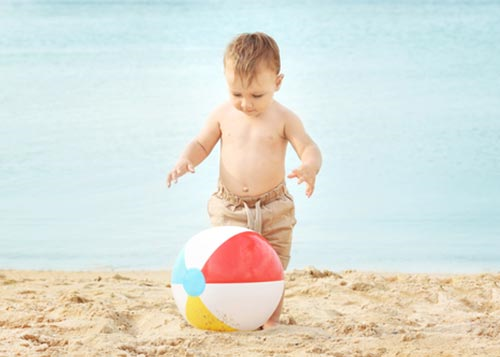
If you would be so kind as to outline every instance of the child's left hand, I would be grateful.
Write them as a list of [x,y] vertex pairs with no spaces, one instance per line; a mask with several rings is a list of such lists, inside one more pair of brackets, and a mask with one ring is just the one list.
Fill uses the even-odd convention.
[[307,186],[306,191],[306,196],[310,198],[313,193],[315,185],[316,174],[313,169],[305,165],[302,165],[294,170],[286,177],[291,178],[298,178],[298,184],[305,182]]

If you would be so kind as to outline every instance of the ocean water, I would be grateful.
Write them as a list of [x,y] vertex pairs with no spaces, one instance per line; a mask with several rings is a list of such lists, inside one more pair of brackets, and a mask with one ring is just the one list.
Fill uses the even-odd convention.
[[[313,198],[306,199],[303,186],[287,182],[296,202],[298,223],[296,227],[290,269],[312,265],[333,270],[354,269],[441,272],[500,271],[500,3],[496,1],[253,1],[249,3],[229,1],[4,1],[0,3],[0,268],[31,269],[170,269],[185,241],[209,225],[205,205],[217,182],[217,149],[196,171],[168,190],[164,179],[186,143],[197,133],[210,111],[228,96],[222,72],[222,56],[225,46],[237,33],[259,31],[270,33],[280,45],[285,82],[275,98],[296,112],[323,152],[324,162]],[[300,164],[292,148],[287,157],[288,171]]]

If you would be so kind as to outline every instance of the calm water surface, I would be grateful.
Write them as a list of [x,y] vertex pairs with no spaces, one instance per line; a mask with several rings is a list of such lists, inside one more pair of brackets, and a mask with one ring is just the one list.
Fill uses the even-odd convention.
[[[288,183],[297,205],[298,224],[296,228],[291,269],[312,265],[322,268],[460,272],[500,270],[500,3],[494,1],[402,1],[352,2],[348,1],[270,2],[257,1],[242,6],[230,1],[139,2],[129,1],[2,1],[0,9],[0,268],[33,269],[170,269],[185,240],[209,225],[205,204],[217,181],[217,150],[196,171],[167,191],[164,177],[185,145],[197,132],[212,108],[227,98],[221,60],[224,47],[236,33],[260,30],[270,33],[280,43],[285,81],[276,98],[299,114],[324,154],[324,163],[313,198],[306,200],[303,187]],[[287,160],[288,171],[300,164],[291,148]]]

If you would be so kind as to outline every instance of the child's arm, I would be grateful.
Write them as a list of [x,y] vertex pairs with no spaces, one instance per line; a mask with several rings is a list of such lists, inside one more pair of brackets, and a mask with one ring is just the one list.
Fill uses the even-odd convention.
[[322,161],[321,152],[316,144],[306,132],[304,127],[299,118],[292,114],[288,119],[285,126],[285,133],[286,137],[290,142],[302,162],[302,165],[292,171],[287,177],[290,178],[298,178],[298,184],[305,182],[307,186],[306,191],[307,198],[313,194],[316,177],[321,167]]
[[219,124],[214,113],[207,121],[205,125],[200,132],[197,137],[192,140],[187,146],[179,158],[173,169],[169,173],[167,177],[167,186],[170,187],[172,182],[177,183],[177,179],[188,172],[194,173],[195,172],[194,168],[202,162],[210,153],[220,138],[221,134]]

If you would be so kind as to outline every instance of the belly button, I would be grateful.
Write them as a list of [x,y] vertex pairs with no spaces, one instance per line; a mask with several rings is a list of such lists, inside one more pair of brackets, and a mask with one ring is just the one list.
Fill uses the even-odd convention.
[[248,192],[249,191],[248,187],[244,186],[243,188],[243,192]]

